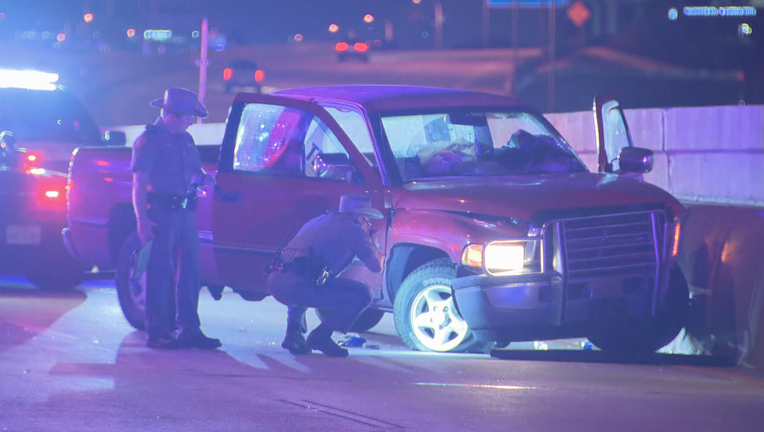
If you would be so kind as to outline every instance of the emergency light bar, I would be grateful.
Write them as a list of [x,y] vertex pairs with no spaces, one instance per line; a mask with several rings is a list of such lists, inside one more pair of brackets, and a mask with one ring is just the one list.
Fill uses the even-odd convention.
[[17,88],[35,90],[56,90],[55,83],[59,80],[59,75],[55,73],[49,73],[32,70],[16,70],[0,69],[0,88]]

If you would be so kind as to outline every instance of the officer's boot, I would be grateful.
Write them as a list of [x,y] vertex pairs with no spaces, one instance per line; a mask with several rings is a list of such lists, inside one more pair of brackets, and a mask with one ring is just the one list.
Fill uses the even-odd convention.
[[307,330],[307,325],[305,315],[306,310],[304,308],[290,307],[288,313],[287,331],[281,346],[294,355],[312,354],[312,350],[307,344],[303,335]]
[[338,345],[330,338],[333,333],[333,329],[323,324],[323,323],[311,332],[307,339],[307,344],[310,348],[322,351],[324,355],[332,357],[348,357],[348,350],[343,348]]

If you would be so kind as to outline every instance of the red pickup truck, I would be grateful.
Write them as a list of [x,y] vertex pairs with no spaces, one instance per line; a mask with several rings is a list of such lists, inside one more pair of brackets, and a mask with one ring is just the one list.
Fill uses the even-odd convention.
[[[311,217],[337,209],[342,193],[367,193],[386,218],[375,223],[386,258],[383,274],[370,273],[361,265],[352,265],[344,275],[372,285],[377,300],[355,325],[359,331],[374,327],[386,312],[393,312],[398,335],[413,349],[436,351],[471,351],[522,340],[587,337],[600,348],[621,351],[653,351],[670,342],[679,331],[689,303],[687,285],[674,263],[684,207],[662,189],[634,178],[652,168],[652,152],[632,147],[623,115],[615,99],[599,98],[596,110],[600,172],[592,173],[550,123],[532,108],[509,97],[446,89],[400,86],[336,86],[283,90],[267,95],[238,93],[230,110],[222,146],[199,148],[206,169],[217,176],[215,191],[199,193],[198,220],[203,280],[210,287],[228,286],[250,301],[265,298],[263,269],[281,244]],[[79,149],[73,157],[70,172],[67,243],[75,257],[101,268],[117,268],[117,291],[126,318],[135,328],[142,328],[143,289],[141,281],[131,276],[138,242],[130,199],[130,149]]]

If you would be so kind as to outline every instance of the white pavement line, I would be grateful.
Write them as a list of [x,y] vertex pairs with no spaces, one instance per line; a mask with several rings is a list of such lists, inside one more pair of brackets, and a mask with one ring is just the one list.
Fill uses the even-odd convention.
[[72,335],[53,330],[49,327],[41,326],[36,325],[19,321],[11,320],[3,320],[3,322],[19,327],[25,331],[33,332],[37,336],[51,337],[49,338],[54,339],[57,337],[72,340],[79,340],[80,338]]
[[329,406],[306,400],[298,401],[294,401],[283,399],[279,399],[279,401],[299,407],[308,409],[339,417],[359,423],[371,426],[383,428],[388,428],[392,427],[400,429],[406,429],[403,426],[391,423],[371,417],[345,410]]
[[432,386],[455,387],[478,388],[492,389],[509,390],[534,390],[538,387],[528,386],[522,386],[500,385],[490,385],[470,384],[448,383],[433,383],[421,382],[419,383],[414,383],[414,385],[423,386]]

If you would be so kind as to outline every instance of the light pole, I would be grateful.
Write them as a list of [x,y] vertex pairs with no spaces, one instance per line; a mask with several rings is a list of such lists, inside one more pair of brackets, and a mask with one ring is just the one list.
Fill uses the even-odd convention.
[[442,49],[443,27],[443,14],[442,5],[440,0],[435,0],[435,37],[436,49]]
[[[203,105],[206,94],[206,89],[207,69],[208,63],[207,59],[208,37],[208,18],[206,17],[202,19],[201,38],[201,46],[199,64],[200,71],[199,80],[199,100]],[[199,116],[196,123],[202,124],[203,119]]]
[[555,59],[556,37],[556,0],[550,1],[549,14],[549,28],[548,55],[549,67],[547,95],[547,111],[551,113],[554,109],[555,103],[555,72],[554,63]]

